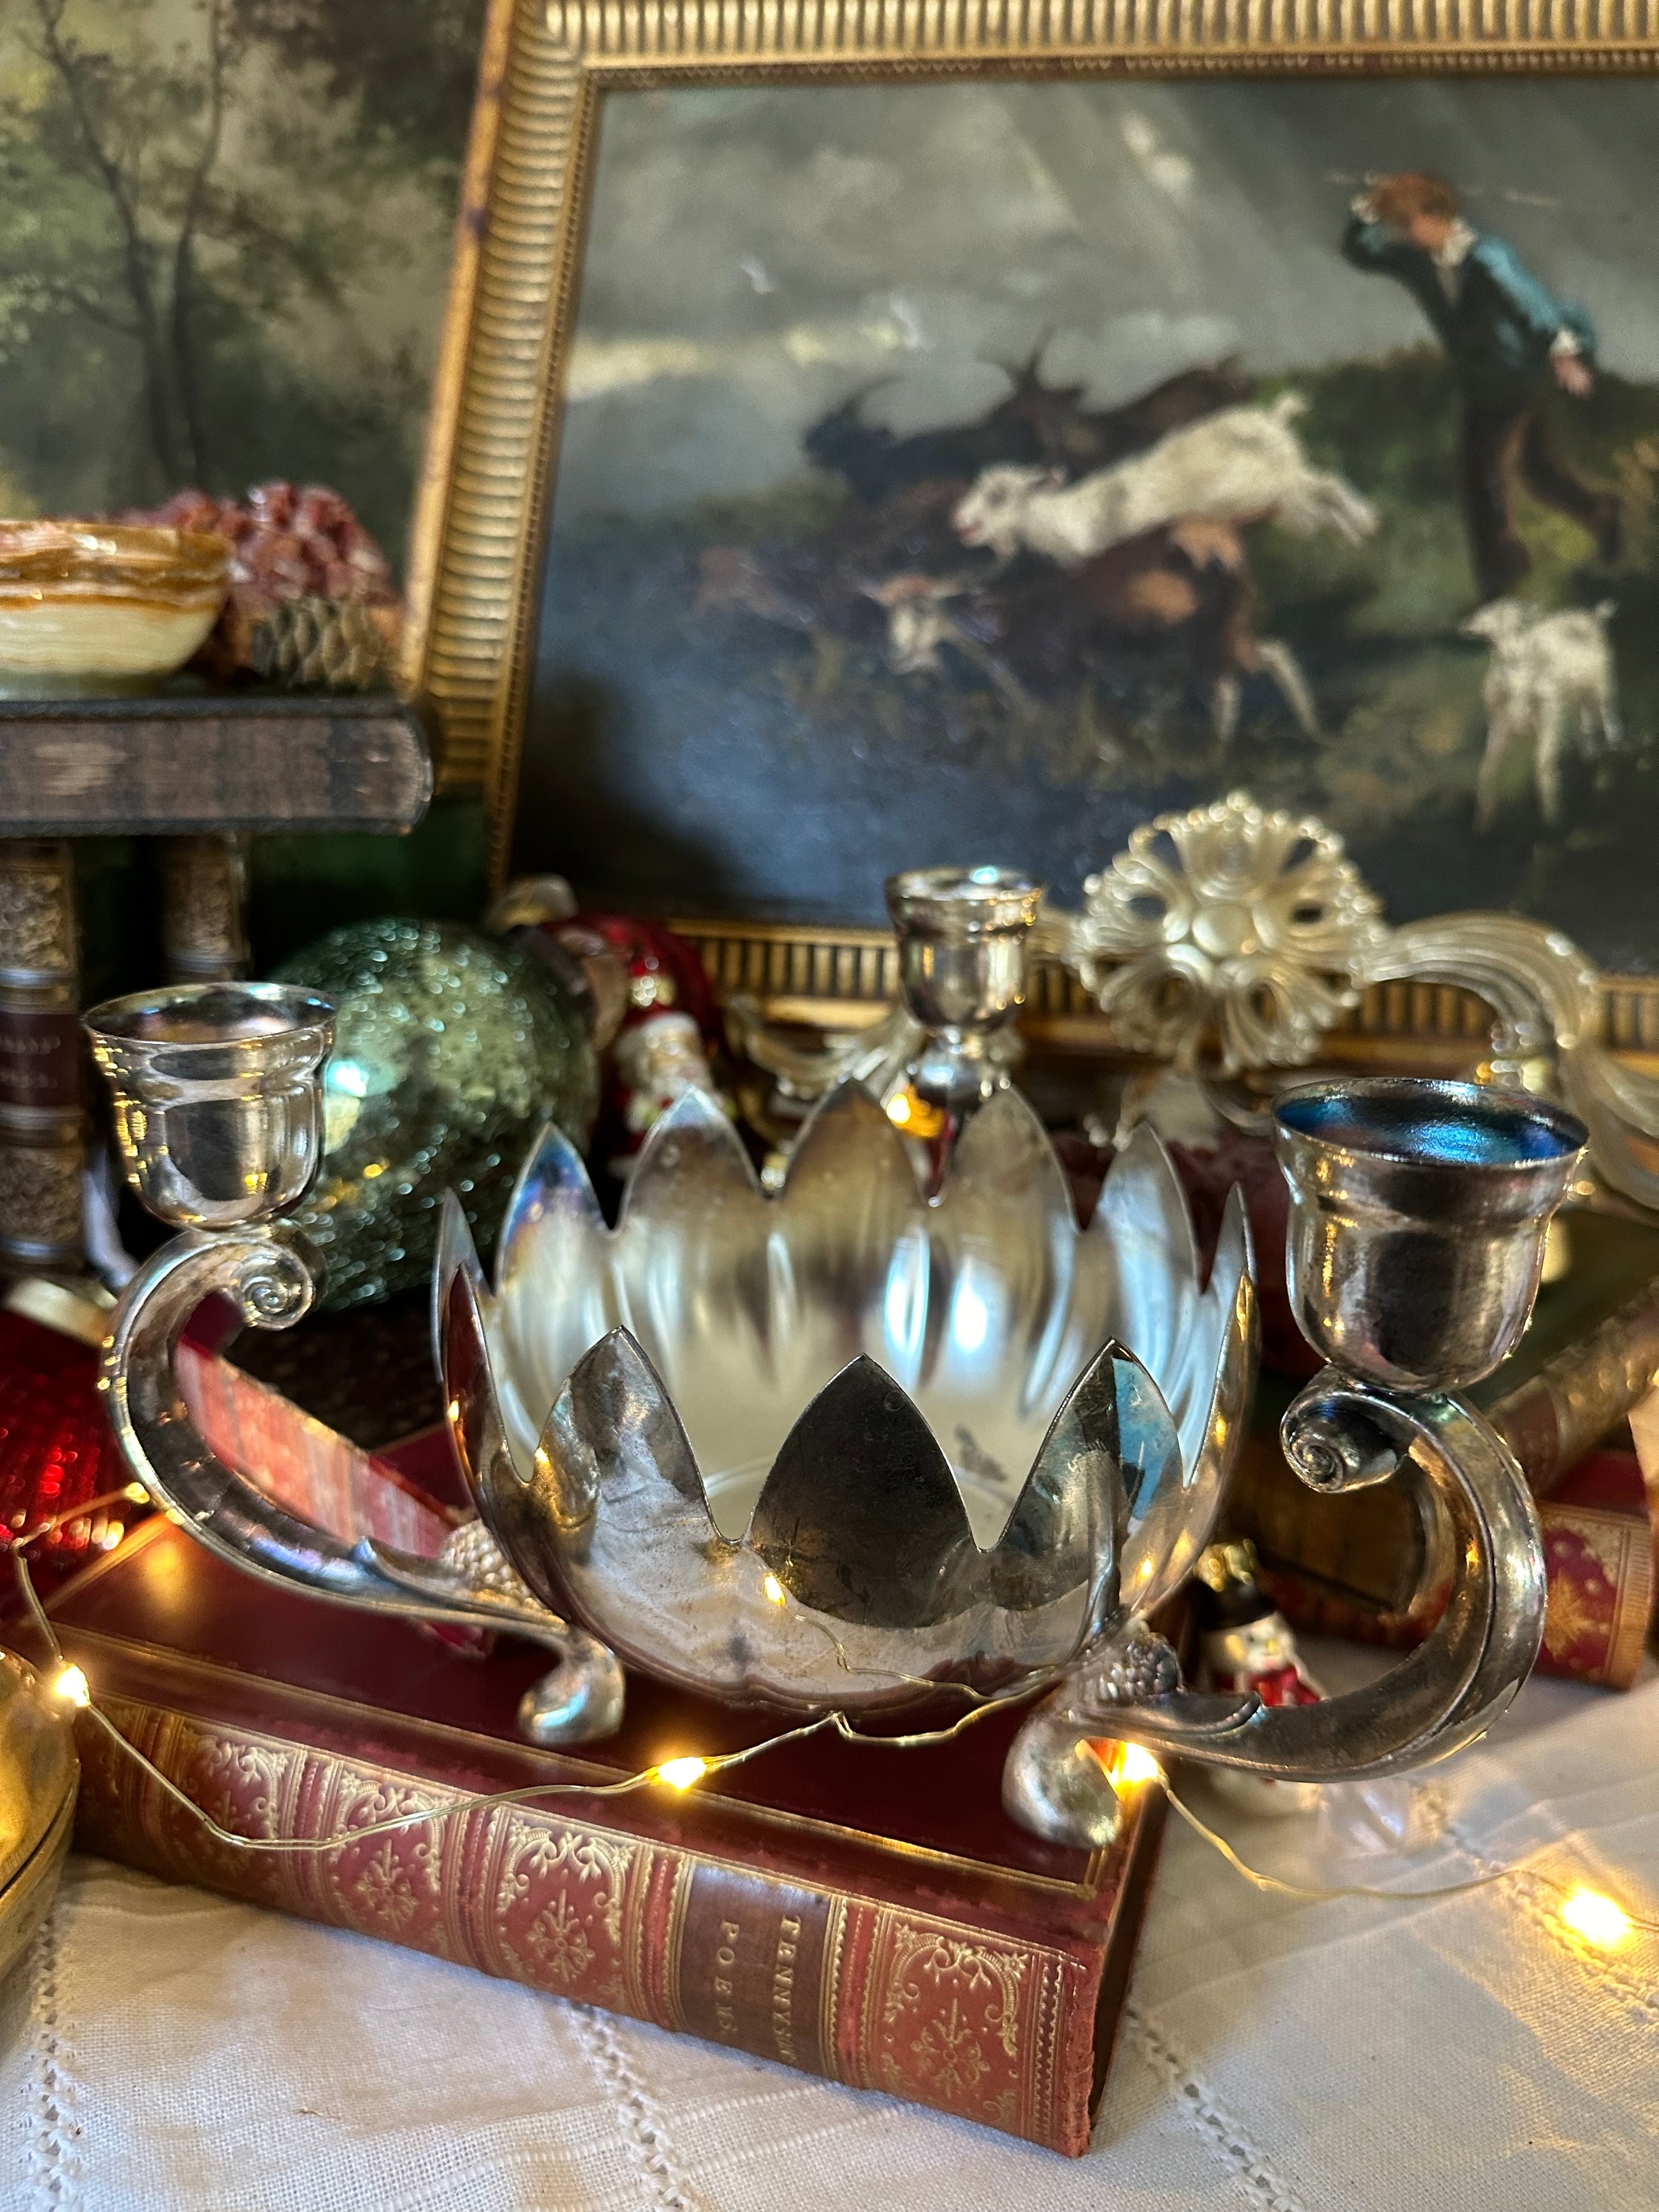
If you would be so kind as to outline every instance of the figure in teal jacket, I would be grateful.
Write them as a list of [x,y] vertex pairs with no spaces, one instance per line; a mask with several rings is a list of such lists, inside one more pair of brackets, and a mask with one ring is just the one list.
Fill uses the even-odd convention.
[[1376,179],[1355,204],[1341,248],[1358,269],[1389,275],[1410,290],[1446,351],[1461,392],[1460,489],[1474,567],[1482,602],[1511,594],[1530,566],[1529,556],[1513,524],[1510,485],[1516,472],[1534,497],[1572,518],[1591,532],[1602,561],[1615,562],[1620,551],[1621,510],[1617,495],[1583,483],[1558,456],[1550,436],[1548,408],[1557,389],[1582,398],[1593,389],[1597,334],[1587,314],[1553,295],[1503,240],[1475,231],[1462,217],[1459,196],[1448,180],[1429,173],[1409,171]]

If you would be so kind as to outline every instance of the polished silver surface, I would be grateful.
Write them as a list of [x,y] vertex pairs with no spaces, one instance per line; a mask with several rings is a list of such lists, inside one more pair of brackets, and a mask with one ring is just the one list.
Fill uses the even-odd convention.
[[1060,941],[1059,932],[1043,921],[1043,887],[1014,870],[981,866],[912,871],[888,879],[885,894],[897,941],[901,1000],[890,1013],[865,1030],[817,1044],[804,1043],[792,1030],[769,1023],[751,995],[738,992],[726,1002],[726,1029],[733,1050],[776,1079],[771,1110],[781,1124],[844,1082],[858,1082],[884,1107],[906,1089],[948,1114],[963,1116],[1008,1084],[1023,1050],[1015,1019],[1024,996],[1030,960]]
[[[1008,1756],[1004,1804],[1042,1835],[1098,1844],[1116,1826],[1116,1796],[1088,1743],[1107,1736],[1286,1781],[1389,1773],[1468,1741],[1512,1695],[1539,1648],[1545,1595],[1540,1536],[1520,1471],[1488,1426],[1443,1386],[1487,1370],[1525,1325],[1546,1224],[1583,1142],[1577,1123],[1526,1098],[1449,1085],[1316,1085],[1279,1103],[1297,1306],[1311,1338],[1338,1358],[1285,1415],[1285,1449],[1306,1481],[1326,1492],[1392,1478],[1404,1461],[1441,1500],[1453,1538],[1450,1601],[1420,1650],[1368,1691],[1299,1708],[1189,1692],[1145,1617],[1185,1577],[1210,1534],[1240,1438],[1254,1363],[1254,1308],[1243,1206],[1234,1193],[1207,1281],[1201,1281],[1185,1200],[1159,1143],[1144,1128],[1128,1140],[1084,1231],[1045,1132],[1017,1092],[996,1089],[960,1130],[937,1194],[925,1195],[890,1117],[855,1085],[826,1100],[804,1133],[781,1194],[765,1195],[730,1121],[703,1093],[687,1092],[650,1133],[615,1231],[604,1224],[578,1155],[552,1131],[526,1164],[487,1286],[458,1206],[446,1212],[433,1315],[452,1432],[482,1517],[431,1560],[338,1539],[299,1521],[212,1455],[191,1426],[173,1371],[179,1334],[204,1296],[229,1294],[251,1325],[287,1327],[307,1310],[314,1286],[303,1250],[275,1217],[304,1188],[294,1139],[315,1100],[319,1006],[237,1002],[214,1030],[195,992],[104,1013],[100,1058],[117,1085],[135,1187],[191,1224],[140,1271],[118,1309],[105,1375],[123,1450],[157,1499],[239,1565],[371,1610],[513,1630],[548,1644],[559,1663],[528,1698],[520,1723],[537,1741],[568,1743],[614,1730],[623,1712],[622,1656],[672,1682],[802,1711],[892,1710],[938,1694],[1044,1692]],[[238,1159],[249,1218],[217,1224],[228,1156]]]
[[118,1305],[103,1370],[112,1420],[127,1463],[154,1498],[220,1556],[269,1578],[383,1613],[512,1631],[549,1645],[560,1663],[527,1697],[526,1732],[540,1741],[573,1741],[612,1731],[622,1716],[622,1673],[612,1655],[551,1614],[480,1548],[432,1561],[362,1540],[352,1545],[293,1516],[214,1455],[193,1427],[175,1376],[174,1358],[181,1333],[205,1297],[227,1296],[248,1326],[287,1328],[310,1310],[316,1287],[305,1250],[272,1218],[301,1198],[315,1169],[320,1120],[318,1068],[328,1046],[330,1006],[311,994],[269,985],[190,986],[111,1002],[88,1018],[99,1063],[112,1082],[127,1176],[149,1209],[185,1229],[137,1272]]
[[543,1139],[510,1207],[490,1293],[453,1208],[441,1252],[435,1318],[453,1431],[483,1516],[530,1587],[650,1673],[732,1698],[763,1698],[801,1711],[909,1704],[946,1680],[987,1691],[1040,1678],[1068,1662],[1125,1604],[1144,1612],[1182,1580],[1212,1526],[1249,1390],[1253,1304],[1242,1205],[1231,1206],[1210,1280],[1201,1287],[1184,1198],[1160,1146],[1147,1132],[1115,1163],[1089,1230],[1080,1231],[1047,1133],[1017,1092],[998,1092],[963,1130],[937,1200],[923,1197],[902,1139],[867,1093],[850,1085],[824,1103],[803,1135],[780,1196],[767,1196],[726,1115],[696,1093],[678,1101],[647,1137],[614,1231],[604,1224],[579,1157],[556,1130]]
[[1437,1625],[1408,1659],[1365,1689],[1305,1705],[1265,1707],[1255,1697],[1203,1699],[1175,1690],[1145,1654],[1145,1629],[1131,1617],[1114,1621],[1024,1725],[1005,1769],[1004,1802],[1012,1815],[1052,1839],[1097,1844],[1116,1832],[1117,1803],[1108,1783],[1082,1775],[1067,1743],[1124,1737],[1156,1752],[1285,1782],[1315,1782],[1387,1776],[1445,1755],[1481,1734],[1509,1703],[1536,1659],[1544,1628],[1545,1569],[1537,1518],[1521,1469],[1486,1421],[1449,1391],[1490,1371],[1516,1344],[1532,1310],[1548,1221],[1566,1191],[1586,1138],[1581,1123],[1523,1095],[1468,1085],[1382,1079],[1307,1086],[1279,1100],[1277,1146],[1291,1197],[1286,1257],[1297,1318],[1310,1340],[1334,1361],[1291,1402],[1280,1427],[1286,1459],[1312,1489],[1331,1494],[1395,1478],[1404,1468],[1439,1501],[1449,1534],[1450,1590]]
[[334,1008],[328,1000],[302,989],[267,983],[205,982],[104,1001],[84,1018],[95,1060],[112,1086],[117,1138],[129,1181],[150,1212],[177,1229],[225,1227],[272,1218],[298,1203],[316,1172],[321,1142],[321,1104],[316,1073],[331,1047]]
[[1291,1193],[1286,1275],[1298,1324],[1317,1351],[1351,1375],[1393,1389],[1458,1389],[1483,1378],[1513,1349],[1529,1319],[1540,1277],[1547,1228],[1576,1173],[1588,1133],[1575,1117],[1516,1091],[1399,1078],[1304,1086],[1280,1096],[1273,1109],[1276,1151]]
[[885,884],[886,904],[898,939],[900,994],[924,1036],[906,1067],[908,1079],[922,1098],[950,1113],[970,1111],[1007,1082],[1006,1054],[996,1052],[994,1042],[1024,1001],[1030,937],[1044,896],[1044,886],[1011,869],[981,866],[918,870],[894,876]]
[[[1289,1782],[1327,1782],[1384,1778],[1447,1755],[1482,1734],[1509,1704],[1534,1665],[1541,1640],[1546,1590],[1541,1541],[1529,1493],[1512,1460],[1480,1416],[1449,1395],[1408,1397],[1358,1384],[1328,1369],[1295,1400],[1283,1424],[1286,1455],[1303,1477],[1325,1493],[1376,1479],[1384,1459],[1391,1474],[1407,1455],[1438,1495],[1453,1529],[1453,1582],[1443,1613],[1422,1645],[1369,1686],[1304,1705],[1264,1706],[1253,1696],[1124,1696],[1119,1649],[1137,1632],[1133,1624],[1106,1638],[1036,1711],[1025,1727],[1050,1746],[1066,1735],[1128,1739],[1159,1753]],[[1048,1795],[1048,1762],[1017,1745],[1005,1782],[1005,1803],[1030,1826],[1061,1841],[1090,1839],[1067,1829],[1066,1807],[1076,1795],[1076,1780],[1061,1766],[1054,1799]],[[1092,1800],[1097,1824],[1109,1809]]]
[[1345,854],[1342,839],[1314,817],[1263,807],[1242,791],[1205,806],[1161,815],[1132,830],[1127,848],[1085,883],[1082,910],[1065,915],[1064,959],[1110,1021],[1121,1045],[1172,1062],[1182,1073],[1216,1068],[1224,1074],[1308,1060],[1330,1029],[1359,1000],[1355,971],[1386,936],[1378,901]]
[[1367,957],[1357,979],[1361,984],[1406,978],[1451,984],[1476,994],[1493,1012],[1489,1063],[1496,1080],[1558,1099],[1582,1119],[1590,1133],[1590,1164],[1603,1182],[1640,1206],[1659,1212],[1659,1079],[1618,1058],[1603,1042],[1602,983],[1594,963],[1560,931],[1516,915],[1478,911],[1451,912],[1395,927]]

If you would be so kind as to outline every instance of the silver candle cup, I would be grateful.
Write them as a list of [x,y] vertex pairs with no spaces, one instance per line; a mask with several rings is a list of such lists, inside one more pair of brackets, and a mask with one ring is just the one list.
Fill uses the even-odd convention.
[[916,1090],[931,1103],[956,1114],[973,1109],[1008,1081],[1006,1060],[995,1053],[993,1042],[1024,1001],[1030,936],[1046,887],[1015,870],[988,866],[915,870],[889,878],[884,895],[898,941],[900,988],[906,1006],[927,1035],[908,1072]]
[[373,1612],[525,1633],[556,1652],[558,1664],[526,1694],[520,1720],[538,1742],[572,1741],[615,1730],[623,1706],[623,1672],[612,1653],[538,1604],[491,1547],[464,1528],[435,1560],[402,1553],[374,1540],[313,1527],[279,1505],[244,1474],[222,1463],[193,1427],[174,1367],[179,1336],[209,1296],[228,1297],[246,1326],[283,1328],[301,1320],[315,1297],[314,1255],[283,1218],[304,1196],[318,1170],[323,1131],[320,1069],[331,1044],[333,1006],[305,989],[262,983],[201,983],[135,994],[100,1005],[85,1019],[96,1060],[112,1086],[117,1138],[128,1181],[148,1209],[179,1232],[133,1275],[117,1309],[103,1371],[111,1419],[128,1464],[154,1497],[210,1549],[243,1568]]
[[85,1017],[94,1058],[112,1087],[117,1139],[129,1180],[148,1209],[175,1229],[224,1228],[278,1216],[299,1203],[316,1173],[321,1149],[322,1115],[318,1073],[331,1046],[334,1008],[328,1000],[302,989],[269,983],[209,982],[106,1000]]
[[1301,1330],[1325,1358],[1348,1373],[1390,1389],[1461,1390],[1488,1375],[1516,1346],[1529,1319],[1540,1278],[1547,1224],[1572,1182],[1589,1136],[1575,1116],[1521,1093],[1460,1083],[1380,1079],[1305,1086],[1281,1097],[1275,1108],[1276,1151],[1291,1193],[1286,1255],[1290,1293]]

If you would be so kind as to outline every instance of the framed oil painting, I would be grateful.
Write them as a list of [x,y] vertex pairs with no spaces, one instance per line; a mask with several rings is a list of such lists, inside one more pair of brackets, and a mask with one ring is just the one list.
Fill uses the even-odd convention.
[[1650,860],[1659,773],[1659,291],[1646,198],[1659,122],[1659,10],[1590,5],[968,8],[513,7],[494,14],[416,551],[419,670],[446,711],[452,775],[485,781],[501,866],[562,870],[591,898],[674,913],[746,944],[851,945],[880,917],[883,877],[902,866],[993,857],[1039,873],[1066,903],[1147,816],[1243,787],[1337,829],[1395,921],[1462,906],[1510,907],[1564,927],[1611,972],[1659,969],[1659,876]]

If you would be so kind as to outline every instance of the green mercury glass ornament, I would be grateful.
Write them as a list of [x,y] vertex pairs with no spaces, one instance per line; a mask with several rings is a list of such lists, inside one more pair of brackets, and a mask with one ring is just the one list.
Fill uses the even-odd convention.
[[520,1163],[549,1119],[583,1146],[598,1106],[598,1067],[575,999],[539,960],[513,945],[458,924],[387,919],[337,929],[277,967],[274,980],[308,985],[337,1003],[334,1049],[324,1069],[325,1152],[317,1183],[294,1221],[314,1243],[326,1269],[319,1309],[336,1311],[378,1301],[429,1278],[444,1189],[454,1188],[480,1241],[493,1242]]

